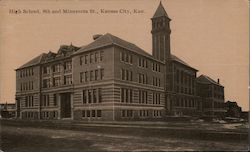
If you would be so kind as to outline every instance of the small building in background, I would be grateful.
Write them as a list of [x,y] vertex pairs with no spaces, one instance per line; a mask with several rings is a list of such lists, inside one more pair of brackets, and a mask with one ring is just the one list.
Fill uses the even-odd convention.
[[4,104],[0,104],[0,118],[14,118],[16,115],[16,107],[15,103],[6,103]]
[[242,109],[240,106],[238,106],[237,102],[233,101],[228,101],[225,103],[226,115],[228,117],[232,117],[239,118],[241,117]]

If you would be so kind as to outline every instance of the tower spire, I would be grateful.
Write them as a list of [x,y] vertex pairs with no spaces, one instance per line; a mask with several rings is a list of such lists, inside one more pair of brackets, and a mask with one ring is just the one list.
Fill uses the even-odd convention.
[[152,53],[154,57],[155,58],[162,61],[165,61],[170,58],[171,54],[170,49],[170,33],[171,35],[170,23],[171,19],[168,16],[168,15],[161,2],[160,3],[155,13],[154,14],[153,18],[151,18],[152,22],[152,31],[151,29],[152,37]]
[[154,15],[153,14],[153,18],[161,17],[164,16],[168,18],[169,18],[167,13],[163,6],[161,0],[160,3]]

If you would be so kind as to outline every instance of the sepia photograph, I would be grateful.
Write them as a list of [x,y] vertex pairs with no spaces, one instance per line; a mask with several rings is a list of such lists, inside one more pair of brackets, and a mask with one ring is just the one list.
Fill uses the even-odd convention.
[[0,152],[67,152],[104,151],[249,151],[250,138],[249,125],[249,14],[249,0],[90,0],[0,0],[0,148]]

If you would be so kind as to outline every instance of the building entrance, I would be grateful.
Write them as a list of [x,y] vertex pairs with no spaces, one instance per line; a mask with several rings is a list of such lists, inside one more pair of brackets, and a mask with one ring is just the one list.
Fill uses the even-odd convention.
[[60,107],[61,111],[61,118],[70,118],[71,116],[71,93],[64,93],[60,94],[61,99],[60,97],[61,107],[61,109]]
[[16,118],[20,118],[20,99],[18,97],[16,100]]

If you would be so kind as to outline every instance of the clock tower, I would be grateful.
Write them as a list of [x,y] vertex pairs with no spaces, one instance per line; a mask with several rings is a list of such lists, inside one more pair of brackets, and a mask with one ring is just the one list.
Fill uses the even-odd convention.
[[152,42],[153,46],[152,50],[153,57],[164,62],[165,61],[168,59],[170,59],[171,54],[170,49],[170,36],[171,32],[170,27],[170,23],[171,19],[168,16],[161,2],[160,3],[153,17],[151,18],[152,22],[152,32],[151,30],[152,36]]

